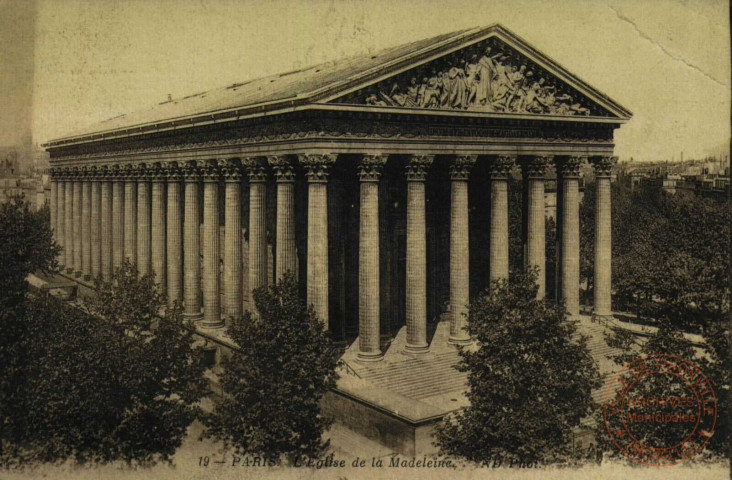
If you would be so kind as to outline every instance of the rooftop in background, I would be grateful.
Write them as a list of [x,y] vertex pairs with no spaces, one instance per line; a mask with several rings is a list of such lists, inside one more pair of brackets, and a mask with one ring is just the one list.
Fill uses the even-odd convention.
[[522,56],[537,64],[539,71],[545,70],[578,91],[580,95],[591,99],[616,120],[627,120],[631,113],[605,95],[586,84],[511,32],[499,25],[458,31],[386,49],[376,54],[365,54],[279,74],[234,84],[229,86],[162,102],[147,110],[117,116],[65,137],[48,142],[43,146],[52,147],[77,142],[138,133],[142,130],[187,127],[197,124],[216,122],[224,114],[238,118],[291,111],[306,104],[321,104],[333,100],[334,96],[353,92],[355,88],[362,88],[405,71],[493,37],[503,42]]

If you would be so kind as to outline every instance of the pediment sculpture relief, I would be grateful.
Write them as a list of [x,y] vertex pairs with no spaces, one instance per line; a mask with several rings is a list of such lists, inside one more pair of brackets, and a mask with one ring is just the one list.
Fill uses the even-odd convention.
[[500,41],[491,38],[476,45],[459,51],[356,92],[336,101],[342,103],[375,106],[492,112],[564,115],[608,116],[607,112],[576,91],[554,77],[548,72]]

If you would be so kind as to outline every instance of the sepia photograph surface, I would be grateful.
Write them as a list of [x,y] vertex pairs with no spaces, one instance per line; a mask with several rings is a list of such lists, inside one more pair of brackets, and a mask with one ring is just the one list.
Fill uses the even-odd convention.
[[726,1],[634,0],[350,0],[0,0],[0,479],[70,478],[149,479],[310,478],[724,479],[730,476],[731,427],[730,278],[730,7]]

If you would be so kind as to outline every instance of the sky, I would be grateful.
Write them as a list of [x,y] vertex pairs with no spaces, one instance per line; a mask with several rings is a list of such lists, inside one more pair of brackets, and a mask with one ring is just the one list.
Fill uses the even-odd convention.
[[142,109],[166,100],[169,94],[175,98],[263,76],[362,53],[375,53],[383,48],[470,27],[501,23],[582,79],[633,112],[633,118],[615,133],[617,156],[644,160],[689,158],[728,152],[730,136],[730,51],[728,2],[721,0],[567,0],[555,1],[525,0],[372,0],[324,1],[246,0],[35,0],[0,0],[0,6],[23,11],[34,21],[33,34],[13,33],[27,27],[19,15],[3,15],[6,33],[0,33],[4,54],[0,53],[0,109],[26,109],[21,113],[0,120],[0,146],[12,140],[28,125],[34,141],[41,143],[120,114]]

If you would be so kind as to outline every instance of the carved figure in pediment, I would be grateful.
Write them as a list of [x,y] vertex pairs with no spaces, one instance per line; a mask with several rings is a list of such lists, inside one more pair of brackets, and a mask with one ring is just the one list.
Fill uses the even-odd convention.
[[493,97],[493,86],[496,79],[496,59],[502,56],[501,52],[491,55],[492,51],[491,47],[487,47],[484,54],[478,61],[479,77],[479,81],[476,99],[479,104],[485,105],[491,102]]
[[461,60],[458,66],[452,67],[449,71],[449,76],[452,81],[452,88],[450,94],[450,106],[453,108],[466,108],[466,98],[467,88],[464,65],[465,61]]
[[466,106],[474,105],[477,101],[477,96],[479,84],[479,67],[477,61],[477,55],[473,55],[465,67],[466,75],[467,91]]
[[368,95],[365,100],[367,105],[374,106],[388,106],[390,105],[383,100],[379,98],[376,94],[372,93],[372,94]]
[[[493,87],[493,95],[491,103],[495,109],[501,111],[505,109],[507,105],[506,104],[507,97],[513,87],[513,83],[509,75],[511,71],[508,66],[499,61],[495,64],[496,70],[496,79],[495,84]],[[502,61],[505,57],[501,57]]]
[[438,78],[437,74],[433,70],[433,74],[427,81],[426,87],[425,87],[421,106],[425,108],[438,108],[440,101],[440,93],[438,87]]
[[407,89],[407,97],[409,102],[414,105],[418,105],[418,96],[419,86],[415,77],[412,77],[409,87]]

